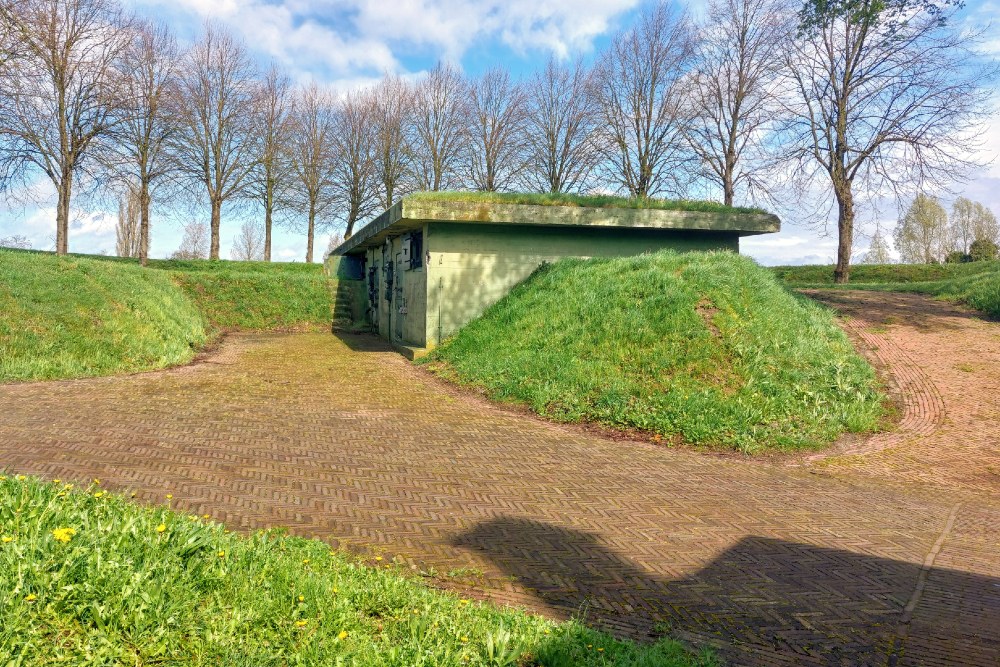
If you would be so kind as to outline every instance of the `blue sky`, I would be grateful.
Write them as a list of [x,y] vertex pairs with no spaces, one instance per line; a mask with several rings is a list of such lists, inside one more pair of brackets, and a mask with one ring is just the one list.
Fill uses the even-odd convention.
[[[418,76],[441,58],[451,60],[472,75],[497,63],[505,63],[514,73],[531,73],[551,52],[562,58],[581,53],[589,57],[601,49],[615,30],[629,22],[642,2],[638,0],[125,0],[139,14],[159,18],[171,25],[184,44],[194,39],[205,19],[219,20],[243,38],[262,63],[274,58],[299,82],[317,81],[344,90],[369,84],[386,71]],[[743,251],[764,263],[832,263],[836,250],[836,239],[782,211],[784,226],[782,233],[744,240]],[[36,248],[50,249],[54,232],[54,206],[47,184],[38,182],[33,205],[0,205],[0,237],[16,234],[27,235]],[[942,197],[946,203],[959,194],[984,202],[1000,215],[1000,118],[996,117],[986,131],[982,158],[993,162]],[[114,252],[114,215],[95,205],[75,209],[70,236],[71,252]],[[180,242],[182,222],[206,218],[208,213],[195,210],[173,217],[153,216],[152,255],[167,256]],[[301,262],[305,252],[305,236],[278,229],[274,240],[274,259]],[[970,25],[983,26],[1000,14],[1000,0],[969,0],[961,18]],[[880,209],[863,212],[864,229],[871,230],[877,221],[885,230],[891,230],[898,215],[894,202],[884,202]],[[226,258],[241,221],[232,216],[223,219],[222,254]],[[989,27],[986,48],[1000,57],[1000,27]],[[697,15],[704,0],[696,0],[688,5]],[[326,248],[326,236],[317,240],[318,248]],[[857,244],[862,252],[867,243],[863,235]]]

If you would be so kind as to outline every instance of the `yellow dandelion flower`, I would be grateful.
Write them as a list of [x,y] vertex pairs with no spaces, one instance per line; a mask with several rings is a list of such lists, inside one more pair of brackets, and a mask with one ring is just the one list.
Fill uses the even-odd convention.
[[465,605],[469,604],[471,600],[467,599],[461,599],[460,602],[460,604]]
[[168,500],[169,500],[173,499],[173,495],[171,494],[166,494],[165,498]]
[[75,529],[71,527],[66,527],[62,528],[57,528],[52,531],[52,534],[55,540],[62,543],[68,543],[76,533]]
[[161,533],[165,532],[167,527],[165,526],[167,525],[160,523],[156,528],[156,532]]
[[466,636],[462,636],[460,639],[460,641],[464,643],[469,641],[469,638]]
[[296,622],[296,626],[301,628],[308,624],[306,620],[299,620],[297,621]]
[[102,491],[98,491],[100,492],[96,492],[94,495],[95,498],[100,498],[104,496],[106,494]]
[[134,498],[138,496],[137,492],[132,492],[130,495],[130,497]]
[[591,649],[593,647],[592,644],[588,644],[585,646],[589,649]]
[[7,480],[7,476],[3,475],[0,475],[0,481],[5,481]]
[[601,647],[600,647],[596,650],[599,652],[603,652],[605,649]]
[[36,600],[37,600],[37,596],[34,594],[27,594],[29,595],[25,596],[24,601],[28,602],[32,602]]
[[380,562],[381,561],[383,560],[383,557],[381,556],[376,556],[375,560]]
[[24,481],[28,478],[24,475],[19,475],[15,478],[19,481]]
[[304,596],[300,595],[297,599],[300,603],[304,602],[305,599]]
[[54,484],[58,484],[61,483],[61,480],[59,479],[56,479],[52,480],[53,485]]
[[334,587],[333,589],[332,587],[332,593],[334,594],[338,594],[339,592],[338,588]]
[[0,538],[0,542],[7,543],[8,543],[12,542],[14,538],[9,536],[2,536],[4,537]]
[[66,497],[67,496],[66,492],[61,492],[57,494],[57,497],[62,498]]
[[347,638],[349,634],[346,630],[342,630],[337,636],[338,640],[343,640]]
[[96,486],[100,486],[101,483],[100,480],[95,478],[92,483]]
[[544,632],[545,635],[550,635],[551,633],[552,632],[548,629],[544,630]]
[[201,517],[206,520],[210,519],[210,515],[209,514],[205,514]]
[[70,483],[66,483],[63,488],[66,490],[70,490],[74,488],[74,484]]
[[218,557],[220,558],[224,558],[226,554],[226,552],[224,551],[219,551],[218,553]]

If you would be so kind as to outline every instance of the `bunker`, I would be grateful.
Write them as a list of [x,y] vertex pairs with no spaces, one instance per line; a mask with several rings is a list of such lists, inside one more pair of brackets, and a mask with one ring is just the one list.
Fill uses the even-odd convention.
[[776,216],[764,213],[680,211],[645,208],[599,208],[570,205],[544,205],[453,200],[424,199],[417,195],[402,199],[331,252],[326,270],[339,279],[334,324],[374,330],[411,357],[425,353],[476,317],[544,263],[567,257],[629,256],[670,248],[680,250],[739,250],[740,236],[777,232],[781,224]]

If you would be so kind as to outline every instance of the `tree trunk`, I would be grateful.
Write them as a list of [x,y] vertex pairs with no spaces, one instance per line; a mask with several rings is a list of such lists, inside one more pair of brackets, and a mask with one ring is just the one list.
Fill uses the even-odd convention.
[[723,181],[724,191],[724,202],[725,206],[733,206],[735,190],[732,180],[731,174],[727,174]]
[[264,253],[263,257],[265,262],[271,262],[272,228],[272,206],[269,204],[265,206],[265,232]]
[[209,259],[214,260],[219,260],[220,242],[221,206],[221,202],[213,198],[211,204],[211,222],[210,220],[211,233],[210,254]]
[[838,204],[838,238],[839,236],[837,262],[835,270],[835,283],[840,284],[845,284],[849,282],[851,256],[853,244],[854,219],[855,215],[853,201],[853,195],[850,184],[848,183],[836,188],[836,196]]
[[315,221],[315,207],[310,205],[308,220],[307,243],[306,263],[312,263],[314,243]]
[[142,183],[140,191],[140,228],[139,253],[140,265],[144,267],[148,265],[148,260],[150,216],[149,212],[150,206],[150,198],[148,184]]
[[73,175],[72,171],[67,171],[62,176],[61,182],[56,184],[58,198],[57,202],[56,223],[56,251],[58,255],[64,255],[68,254],[68,231],[73,181]]

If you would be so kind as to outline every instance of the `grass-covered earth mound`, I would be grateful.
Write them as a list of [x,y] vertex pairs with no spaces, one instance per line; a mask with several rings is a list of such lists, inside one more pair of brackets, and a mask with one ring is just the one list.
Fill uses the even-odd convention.
[[655,437],[749,452],[812,447],[827,443],[845,431],[862,432],[877,428],[883,416],[883,398],[874,371],[856,352],[827,309],[783,288],[772,273],[744,257],[727,252],[685,253],[666,251],[638,257],[588,260],[568,259],[544,267],[430,355],[431,368],[453,379],[484,389],[491,398],[528,405],[540,414],[565,422],[587,421],[655,433]]
[[134,260],[85,256],[59,257],[49,253],[0,249],[0,382],[84,377],[164,368],[189,361],[200,348],[223,331],[329,326],[332,305],[331,288],[319,265],[249,263],[221,261],[153,261],[144,269]]
[[891,291],[921,293],[965,304],[995,318],[1000,318],[1000,261],[945,264],[926,264],[858,265],[851,269],[851,282],[845,285],[833,285],[833,267],[825,266],[778,267],[773,269],[782,281],[794,287],[808,287],[853,289],[875,291]]
[[159,507],[142,507],[93,485],[86,491],[61,482],[0,475],[0,652],[5,664],[30,666],[73,665],[253,666],[326,665],[397,667],[533,666],[672,667],[715,664],[710,655],[695,655],[668,638],[647,646],[620,641],[575,622],[556,623],[519,611],[476,602],[434,590],[400,574],[394,566],[371,567],[318,541],[265,532],[247,536],[227,532],[220,523]]

